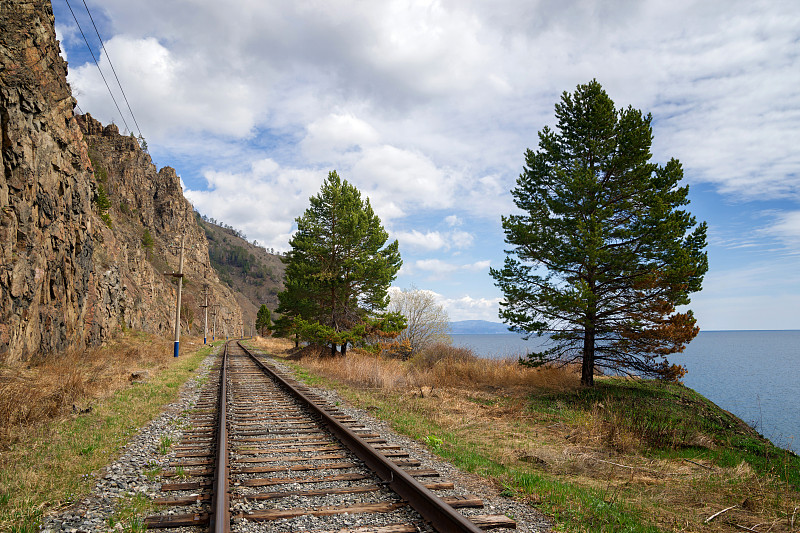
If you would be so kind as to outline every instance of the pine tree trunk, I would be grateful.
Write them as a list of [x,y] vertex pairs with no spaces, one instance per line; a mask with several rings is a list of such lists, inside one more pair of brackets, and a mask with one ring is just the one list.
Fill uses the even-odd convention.
[[345,343],[341,345],[341,351],[340,355],[343,357],[346,356],[347,344],[348,343]]
[[336,343],[331,343],[331,357],[335,357],[337,354],[337,347]]
[[594,383],[593,379],[594,369],[595,332],[594,326],[584,328],[584,339],[581,374],[581,386],[593,387]]

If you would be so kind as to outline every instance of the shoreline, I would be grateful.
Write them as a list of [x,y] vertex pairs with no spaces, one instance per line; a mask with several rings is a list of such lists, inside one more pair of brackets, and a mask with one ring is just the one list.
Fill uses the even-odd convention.
[[[686,366],[688,373],[680,382],[735,415],[779,447],[800,454],[800,421],[792,418],[789,413],[800,411],[800,384],[792,380],[789,372],[774,374],[773,368],[790,368],[800,362],[800,330],[735,330],[731,331],[701,331],[684,352],[668,356],[668,361]],[[490,359],[515,359],[524,354],[526,350],[543,344],[543,339],[534,338],[526,341],[519,335],[514,333],[496,334],[452,334],[453,345],[470,348],[479,357]]]

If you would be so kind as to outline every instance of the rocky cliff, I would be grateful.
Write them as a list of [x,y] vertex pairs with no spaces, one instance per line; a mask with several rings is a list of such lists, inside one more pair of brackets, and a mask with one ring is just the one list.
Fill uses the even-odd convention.
[[174,326],[175,282],[163,272],[177,270],[178,257],[171,246],[179,243],[181,231],[186,233],[185,288],[183,322],[186,328],[202,332],[201,291],[206,282],[220,322],[225,317],[228,328],[241,321],[241,311],[231,291],[220,283],[213,271],[206,272],[209,251],[204,232],[197,226],[191,205],[183,196],[177,174],[169,167],[157,172],[150,159],[133,138],[119,135],[115,125],[104,127],[90,117],[74,117],[74,102],[66,78],[67,66],[59,54],[50,1],[1,0],[0,19],[0,108],[3,174],[0,178],[0,361],[11,362],[101,342],[126,327],[157,333],[169,333]]

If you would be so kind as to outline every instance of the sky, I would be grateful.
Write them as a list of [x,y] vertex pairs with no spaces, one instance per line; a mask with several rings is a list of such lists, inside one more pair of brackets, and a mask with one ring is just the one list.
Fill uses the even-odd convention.
[[[234,1],[186,0],[86,0],[105,47],[103,51],[82,2],[69,1],[121,109],[117,109],[64,0],[53,0],[57,34],[69,64],[69,81],[81,111],[145,138],[156,166],[173,166],[181,177],[185,194],[200,213],[235,227],[263,246],[286,251],[295,223],[332,169],[360,189],[400,248],[404,263],[393,285],[433,291],[453,320],[479,319],[497,321],[501,294],[487,270],[502,266],[506,246],[500,218],[515,211],[510,191],[523,168],[525,149],[537,149],[537,131],[554,124],[554,107],[563,92],[596,78],[619,108],[631,106],[653,114],[653,161],[663,164],[675,157],[682,163],[691,201],[688,210],[709,226],[709,272],[690,306],[703,330],[800,329],[800,4],[796,0],[748,1],[622,0],[616,1],[522,0],[358,1],[352,0]],[[125,92],[122,96],[111,71],[109,58]]]

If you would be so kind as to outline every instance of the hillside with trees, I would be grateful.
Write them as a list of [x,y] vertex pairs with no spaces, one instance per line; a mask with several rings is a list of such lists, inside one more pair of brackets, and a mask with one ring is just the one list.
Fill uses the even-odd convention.
[[245,324],[255,325],[258,310],[264,305],[273,312],[278,306],[277,295],[283,288],[284,265],[278,252],[264,248],[255,241],[250,242],[242,232],[214,219],[195,212],[195,217],[200,227],[204,230],[208,243],[211,264],[222,282],[226,284],[235,292],[245,315]]

